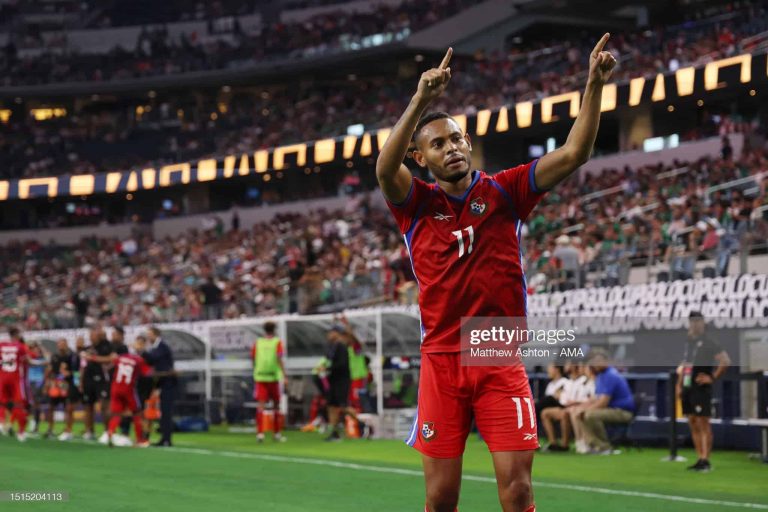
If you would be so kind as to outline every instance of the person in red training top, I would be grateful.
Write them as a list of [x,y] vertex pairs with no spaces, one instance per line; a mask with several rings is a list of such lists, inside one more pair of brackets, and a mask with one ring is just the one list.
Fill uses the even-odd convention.
[[[108,356],[101,356],[93,355],[89,356],[89,360],[99,363],[110,363],[114,365],[110,388],[110,411],[111,417],[108,424],[107,435],[107,442],[111,447],[113,443],[113,437],[125,412],[130,412],[134,426],[136,437],[136,446],[143,447],[149,446],[149,441],[145,438],[142,426],[141,410],[142,406],[138,394],[138,383],[140,377],[149,375],[152,371],[150,367],[141,356],[129,353],[114,353]],[[137,341],[134,345],[135,350],[140,353],[144,348],[142,341]]]
[[11,428],[14,422],[18,425],[17,439],[23,443],[26,439],[27,414],[26,409],[28,400],[27,393],[27,371],[29,354],[28,347],[21,341],[20,332],[17,328],[13,327],[8,330],[10,340],[0,342],[0,404],[3,423],[7,411],[10,412]]
[[[567,139],[561,147],[529,163],[509,168],[491,176],[471,167],[471,140],[455,119],[445,112],[425,113],[430,103],[444,93],[451,77],[449,49],[440,65],[421,74],[416,92],[382,148],[376,162],[376,176],[389,207],[405,240],[419,291],[422,354],[417,412],[407,443],[422,453],[428,512],[453,512],[458,505],[464,447],[473,417],[492,455],[503,512],[531,512],[535,510],[531,477],[533,457],[538,444],[531,392],[525,369],[521,364],[474,366],[461,364],[461,318],[495,317],[520,318],[527,317],[527,288],[522,266],[521,231],[526,218],[546,192],[565,179],[589,159],[599,127],[602,90],[617,61],[603,49],[610,35],[605,33],[589,56],[589,74],[579,113]],[[413,158],[420,167],[428,169],[437,183],[429,184],[413,176],[403,161],[413,145]]]

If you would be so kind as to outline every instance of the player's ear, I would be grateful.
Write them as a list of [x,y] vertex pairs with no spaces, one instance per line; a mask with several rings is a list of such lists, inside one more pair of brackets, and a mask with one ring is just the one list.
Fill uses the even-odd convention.
[[422,152],[417,149],[414,149],[412,155],[413,153],[413,158],[416,163],[422,168],[426,167],[426,160]]
[[472,150],[471,139],[469,134],[465,132],[464,137],[468,145],[468,149],[471,151]]

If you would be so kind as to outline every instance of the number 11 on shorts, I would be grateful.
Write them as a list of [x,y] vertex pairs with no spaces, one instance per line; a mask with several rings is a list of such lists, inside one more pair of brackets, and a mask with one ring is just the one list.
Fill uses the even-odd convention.
[[530,397],[525,397],[521,399],[520,397],[513,397],[512,400],[515,404],[517,411],[517,428],[522,430],[523,424],[523,416],[522,401],[525,401],[527,408],[530,421],[530,427],[531,429],[535,428],[535,415],[534,415],[532,402]]

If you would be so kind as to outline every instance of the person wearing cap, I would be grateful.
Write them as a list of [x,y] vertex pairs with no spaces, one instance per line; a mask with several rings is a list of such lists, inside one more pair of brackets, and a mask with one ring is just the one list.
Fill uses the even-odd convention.
[[[682,403],[683,414],[687,416],[691,434],[698,458],[696,463],[688,467],[689,471],[706,472],[711,470],[710,456],[713,438],[710,420],[713,383],[725,373],[731,362],[728,353],[706,331],[706,323],[701,311],[691,311],[689,318],[689,324],[683,360],[677,370],[678,376],[676,390],[676,395]],[[717,362],[718,366],[713,371],[713,362]]]

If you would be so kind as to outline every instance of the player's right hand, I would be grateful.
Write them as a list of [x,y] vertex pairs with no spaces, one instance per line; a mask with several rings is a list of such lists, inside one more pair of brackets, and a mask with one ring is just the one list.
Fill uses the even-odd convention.
[[416,96],[421,101],[430,102],[442,94],[446,87],[451,77],[451,70],[448,66],[453,52],[452,48],[449,48],[446,53],[439,67],[430,69],[422,74],[418,86]]

